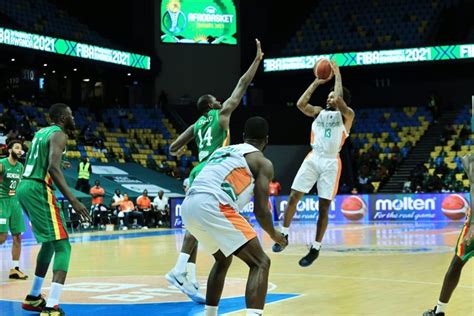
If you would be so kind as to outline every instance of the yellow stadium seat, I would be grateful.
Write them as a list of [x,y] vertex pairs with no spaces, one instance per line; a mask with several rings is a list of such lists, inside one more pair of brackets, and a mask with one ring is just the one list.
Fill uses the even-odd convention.
[[378,192],[379,186],[380,186],[380,182],[372,182],[372,184],[374,187],[374,192]]
[[433,168],[431,168],[428,170],[430,175],[434,175],[434,173],[435,169]]
[[119,161],[119,163],[125,163],[125,160],[121,158],[117,161]]
[[108,159],[104,157],[104,158],[99,159],[101,160],[101,162],[106,163],[108,163]]
[[470,187],[470,184],[469,179],[465,179],[464,181],[463,179],[463,185],[466,187]]
[[447,165],[449,169],[455,169],[457,165],[455,164],[457,163],[452,162],[448,162]]
[[461,173],[457,173],[456,176],[456,180],[459,181],[463,181],[463,174]]

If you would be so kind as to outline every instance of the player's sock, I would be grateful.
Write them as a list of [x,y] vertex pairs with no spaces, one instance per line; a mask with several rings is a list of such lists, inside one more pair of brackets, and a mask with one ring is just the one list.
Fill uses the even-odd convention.
[[41,293],[41,289],[44,281],[44,278],[40,277],[35,275],[33,282],[32,288],[30,294],[32,296],[38,297]]
[[14,269],[19,269],[19,260],[12,260],[13,268]]
[[440,301],[439,300],[436,306],[435,312],[438,313],[444,313],[448,303],[444,303]]
[[62,284],[54,282],[52,283],[51,284],[51,288],[47,302],[46,308],[47,307],[52,308],[58,305],[59,305],[59,301],[63,286],[63,284]]
[[185,253],[180,253],[175,266],[173,270],[177,273],[182,273],[186,272],[186,265],[189,259],[190,255]]
[[263,310],[257,309],[247,309],[246,315],[249,316],[258,316],[263,315]]
[[190,282],[195,283],[197,282],[196,275],[196,265],[197,264],[188,262],[187,265],[188,277],[190,281]]
[[313,241],[312,244],[312,248],[317,249],[315,250],[320,250],[321,246],[321,242]]
[[218,306],[210,306],[206,305],[205,308],[205,316],[217,316]]
[[289,231],[289,227],[286,227],[282,226],[281,229],[281,233],[284,235],[288,235]]

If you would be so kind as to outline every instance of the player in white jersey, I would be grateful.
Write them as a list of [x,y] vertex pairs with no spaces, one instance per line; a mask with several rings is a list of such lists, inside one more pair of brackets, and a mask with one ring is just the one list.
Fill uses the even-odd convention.
[[273,176],[273,165],[262,153],[268,141],[268,125],[265,119],[258,117],[252,117],[246,121],[244,131],[244,143],[217,149],[211,156],[206,165],[195,179],[182,205],[182,215],[183,221],[189,231],[193,234],[206,250],[214,256],[215,262],[208,278],[206,298],[206,315],[217,315],[217,309],[224,285],[225,277],[234,255],[244,261],[250,268],[246,291],[247,315],[262,315],[267,291],[270,260],[263,250],[258,240],[256,233],[249,223],[237,211],[250,202],[251,198],[254,194],[254,213],[259,223],[272,239],[282,247],[286,246],[287,242],[283,234],[276,231],[273,225],[272,214],[268,208],[268,185]]
[[[342,167],[339,152],[348,136],[355,116],[354,112],[348,105],[350,101],[350,94],[348,90],[343,88],[341,75],[337,64],[333,61],[332,66],[335,79],[335,88],[328,95],[326,109],[308,103],[312,94],[319,85],[325,83],[331,79],[322,80],[317,78],[307,89],[297,102],[297,106],[305,115],[315,118],[312,124],[311,133],[311,143],[312,149],[303,162],[295,177],[287,206],[284,213],[282,232],[288,238],[289,227],[296,210],[297,204],[305,193],[309,192],[316,182],[319,200],[319,213],[315,240],[311,245],[309,253],[299,261],[300,266],[307,267],[318,258],[322,240],[328,224],[328,213],[330,204],[337,192]],[[274,252],[279,252],[284,249],[276,244],[272,247]]]

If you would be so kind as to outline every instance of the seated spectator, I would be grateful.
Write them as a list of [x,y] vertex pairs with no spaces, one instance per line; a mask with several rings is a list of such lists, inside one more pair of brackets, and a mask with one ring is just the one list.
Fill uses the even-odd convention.
[[275,196],[279,195],[281,190],[281,186],[279,182],[275,179],[272,179],[270,183],[269,184],[269,195],[274,196]]
[[169,211],[168,198],[164,196],[164,191],[160,190],[162,191],[159,191],[158,195],[153,201],[153,206],[155,213],[156,220],[158,224],[158,226],[162,226],[170,222],[169,213]]
[[414,193],[424,193],[424,191],[423,191],[421,186],[419,185],[417,185],[415,189]]
[[145,220],[146,226],[151,227],[153,223],[152,224],[153,215],[152,210],[151,201],[148,196],[148,191],[145,189],[142,194],[142,195],[137,198],[136,202],[138,211],[142,212],[144,216]]
[[358,194],[358,190],[356,187],[352,188],[351,193],[351,194],[356,195]]
[[[124,194],[123,196],[123,200],[120,205],[120,211],[118,215],[119,218],[123,218],[125,227],[130,228],[130,220],[133,219],[137,219],[138,224],[139,228],[143,227],[144,221],[144,215],[136,210],[134,205],[132,201],[130,200],[129,199],[128,194]],[[145,225],[144,228],[148,228]]]

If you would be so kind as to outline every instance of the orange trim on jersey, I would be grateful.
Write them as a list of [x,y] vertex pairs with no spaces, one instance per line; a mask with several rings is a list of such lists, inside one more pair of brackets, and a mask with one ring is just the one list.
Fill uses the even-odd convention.
[[306,156],[304,160],[309,159],[313,154],[313,150],[311,150]]
[[315,134],[313,130],[311,128],[310,139],[310,144],[313,145],[314,143],[315,138]]
[[257,235],[255,231],[247,221],[236,211],[229,205],[225,205],[220,203],[219,205],[219,209],[223,215],[227,218],[232,225],[245,236],[248,241],[256,237]]
[[341,173],[342,169],[342,163],[340,158],[339,155],[337,159],[338,161],[338,171],[334,188],[333,189],[332,196],[331,200],[334,199],[335,195],[337,194],[339,183]]
[[230,131],[228,130],[225,132],[227,133],[226,137],[223,142],[222,147],[225,147],[229,145],[230,141]]
[[342,136],[340,148],[339,150],[341,150],[344,144],[347,137],[347,134],[345,130],[344,129]]
[[239,167],[241,168],[236,168],[231,171],[227,176],[225,179],[232,187],[234,191],[235,194],[238,195],[242,193],[247,187],[251,185],[252,181],[252,178],[244,167]]
[[459,258],[461,258],[463,257],[465,253],[465,249],[464,240],[469,230],[469,226],[468,225],[464,225],[462,232],[458,240],[458,242],[456,248],[457,249],[456,254]]
[[67,238],[67,234],[62,223],[61,216],[60,218],[59,208],[57,204],[56,199],[52,191],[51,187],[47,186],[46,185],[49,208],[54,230],[56,240]]

